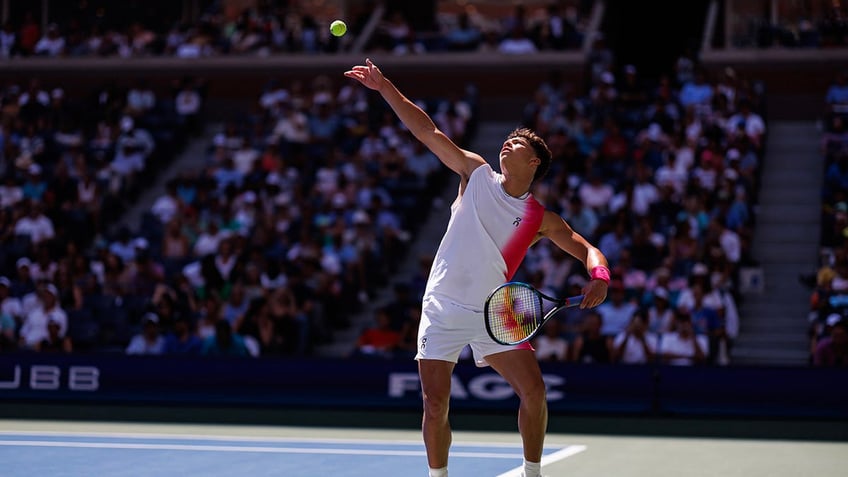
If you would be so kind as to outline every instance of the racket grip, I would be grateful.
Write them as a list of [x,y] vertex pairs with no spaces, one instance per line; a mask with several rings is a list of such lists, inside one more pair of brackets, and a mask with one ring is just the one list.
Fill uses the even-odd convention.
[[575,295],[577,296],[570,297],[566,299],[566,306],[576,306],[580,304],[583,300],[584,299],[584,295]]

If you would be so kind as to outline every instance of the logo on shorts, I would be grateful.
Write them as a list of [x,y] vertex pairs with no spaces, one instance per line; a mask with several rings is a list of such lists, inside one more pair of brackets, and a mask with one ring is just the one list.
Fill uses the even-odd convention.
[[422,339],[421,337],[421,342],[420,347],[421,351],[424,351],[426,347],[427,337],[423,337]]
[[513,220],[513,225],[516,227],[518,227],[520,224],[522,220],[522,218],[520,217],[516,217],[514,221]]

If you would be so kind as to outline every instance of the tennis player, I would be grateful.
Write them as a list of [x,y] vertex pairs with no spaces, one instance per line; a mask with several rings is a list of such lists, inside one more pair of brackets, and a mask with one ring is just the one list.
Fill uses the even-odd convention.
[[451,434],[448,418],[451,376],[462,349],[470,344],[477,366],[490,366],[510,384],[520,399],[518,422],[524,448],[524,476],[539,477],[547,421],[546,391],[539,366],[529,343],[508,347],[495,343],[484,330],[483,304],[492,289],[511,279],[532,244],[544,237],[582,262],[593,278],[584,286],[582,308],[595,307],[605,300],[609,279],[608,263],[602,253],[574,231],[559,215],[545,209],[530,193],[531,184],[546,173],[551,161],[551,153],[542,139],[530,130],[518,129],[509,134],[500,151],[500,173],[494,171],[480,155],[460,148],[438,129],[428,115],[401,93],[369,59],[364,64],[352,67],[345,75],[380,93],[409,131],[461,178],[458,197],[451,207],[451,217],[433,262],[423,300],[416,358],[423,392],[423,438],[427,453],[430,477],[446,477]]

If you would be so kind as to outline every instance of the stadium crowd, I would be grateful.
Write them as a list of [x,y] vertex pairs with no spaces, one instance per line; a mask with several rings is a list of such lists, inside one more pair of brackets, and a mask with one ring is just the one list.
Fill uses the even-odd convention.
[[802,276],[802,280],[811,287],[809,320],[810,362],[814,365],[848,365],[848,265],[848,175],[848,82],[848,73],[842,72],[832,82],[825,96],[824,125],[821,141],[821,153],[824,160],[820,241],[821,247],[820,262],[814,275],[807,277]]
[[[133,353],[225,353],[245,355],[304,355],[330,340],[390,277],[445,179],[444,167],[405,132],[384,106],[354,85],[318,77],[310,81],[271,81],[258,99],[258,111],[236,113],[209,146],[205,166],[172,178],[138,230],[110,230],[110,226],[150,182],[158,165],[178,152],[203,121],[204,85],[190,77],[176,82],[166,95],[142,81],[125,89],[106,83],[86,97],[68,97],[59,85],[5,83],[0,91],[0,216],[3,224],[0,251],[0,349],[106,350]],[[533,95],[520,122],[544,135],[556,158],[550,172],[533,193],[605,252],[613,271],[609,302],[593,311],[567,310],[534,341],[540,360],[642,363],[656,358],[679,364],[730,362],[739,323],[738,269],[748,262],[766,128],[762,85],[730,68],[708,72],[690,55],[681,56],[667,75],[649,83],[632,64],[619,67],[599,36],[590,50],[586,88],[552,75]],[[341,44],[329,36],[323,22],[294,10],[257,8],[230,18],[217,11],[204,12],[197,24],[157,29],[141,25],[94,24],[72,17],[43,31],[30,15],[20,25],[7,23],[0,34],[0,56],[200,56],[230,54],[321,53],[337,51]],[[440,16],[438,34],[419,34],[400,14],[386,17],[367,49],[404,54],[434,51],[496,51],[514,53],[573,48],[582,44],[585,10],[552,7],[529,12],[518,6],[509,15],[491,19],[472,9]],[[844,345],[848,287],[848,253],[844,247],[848,220],[848,75],[842,74],[829,90],[822,153],[826,156],[821,263],[814,279],[810,315],[811,362],[819,363],[819,348]],[[375,322],[353,347],[355,356],[408,356],[414,352],[420,297],[430,263],[424,256],[412,281],[395,285],[395,299],[375,313]],[[532,249],[517,276],[551,295],[575,295],[586,279],[579,263],[543,243]],[[473,136],[477,119],[473,88],[465,98],[435,98],[420,101],[444,131],[465,145]],[[834,15],[819,23],[816,35],[781,37],[787,46],[828,46],[845,44],[845,21]]]
[[[107,9],[98,9],[82,1],[80,6],[65,18],[58,18],[46,25],[41,25],[30,11],[17,22],[7,22],[0,32],[0,58],[39,56],[48,57],[124,57],[171,56],[185,59],[223,55],[317,54],[338,52],[363,30],[371,10],[365,9],[359,18],[349,20],[351,34],[341,39],[330,35],[328,26],[332,18],[309,13],[297,5],[275,6],[267,1],[235,13],[215,2],[208,7],[192,22],[116,18]],[[544,8],[530,9],[520,5],[509,12],[486,14],[472,5],[460,12],[449,11],[438,15],[433,31],[417,31],[401,12],[389,11],[365,46],[367,51],[388,51],[397,54],[456,51],[498,51],[511,54],[529,53],[541,50],[577,49],[582,43],[587,12],[567,2],[561,7],[556,2]]]
[[143,82],[129,88],[119,88],[109,82],[90,91],[91,95],[69,95],[58,85],[45,85],[34,79],[22,85],[8,80],[0,89],[0,172],[3,182],[0,191],[2,221],[0,243],[0,349],[66,350],[84,348],[98,340],[113,345],[120,337],[119,312],[129,312],[139,297],[151,292],[149,276],[152,270],[142,242],[129,242],[124,236],[113,238],[109,228],[152,181],[158,168],[182,149],[191,135],[192,118],[200,111],[189,106],[185,96],[192,96],[198,109],[202,102],[203,88],[188,77],[158,95]]
[[[31,10],[5,23],[0,32],[0,58],[24,56],[73,57],[124,57],[169,56],[191,58],[224,55],[324,54],[344,51],[365,28],[374,9],[361,6],[352,10],[348,23],[350,34],[340,39],[329,34],[329,23],[341,13],[326,6],[307,8],[297,2],[262,1],[240,11],[225,7],[219,2],[208,3],[191,21],[179,21],[171,8],[166,15],[128,17],[106,7],[97,7],[91,2],[81,2],[66,15],[50,15],[51,23],[42,24]],[[433,25],[423,27],[399,11],[386,9],[385,16],[364,46],[365,51],[385,51],[400,55],[460,51],[495,51],[507,54],[524,54],[547,50],[579,49],[584,43],[594,0],[561,0],[548,3],[505,5],[483,2],[479,4],[441,2]],[[783,5],[776,20],[769,12],[745,13],[744,9],[729,41],[733,47],[780,48],[838,48],[848,46],[848,23],[845,6],[837,3],[832,6],[800,8],[796,5]]]
[[[610,262],[612,277],[608,301],[594,310],[566,309],[546,326],[545,332],[533,341],[540,360],[610,363],[666,362],[676,364],[729,364],[739,327],[737,280],[740,266],[751,262],[751,242],[760,166],[765,150],[764,93],[762,85],[727,68],[713,75],[696,63],[678,61],[669,74],[649,83],[632,64],[615,71],[602,68],[584,92],[555,73],[539,87],[524,112],[522,124],[543,134],[553,154],[552,168],[544,180],[535,184],[534,195],[543,203],[563,216],[575,230],[599,246]],[[354,356],[407,356],[414,352],[418,303],[428,266],[424,259],[418,277],[398,288],[395,300],[378,312],[374,326],[365,331],[354,347]],[[581,263],[543,241],[532,247],[514,279],[528,282],[550,296],[577,296],[588,277]]]
[[[257,110],[237,111],[210,143],[202,166],[171,177],[137,229],[108,227],[147,184],[163,158],[171,159],[202,120],[203,89],[190,79],[180,82],[169,98],[158,97],[144,81],[123,91],[104,89],[93,95],[97,104],[75,101],[77,114],[55,122],[47,116],[59,108],[59,90],[48,93],[33,82],[26,91],[7,92],[4,143],[5,184],[0,193],[4,206],[3,276],[0,280],[4,350],[77,350],[154,354],[179,353],[258,356],[311,354],[315,346],[333,340],[333,331],[348,326],[347,318],[369,300],[395,270],[445,177],[437,161],[354,83],[335,84],[323,75],[311,81],[271,81],[257,101]],[[421,103],[460,144],[473,137],[477,113],[473,87],[465,98],[437,99]]]

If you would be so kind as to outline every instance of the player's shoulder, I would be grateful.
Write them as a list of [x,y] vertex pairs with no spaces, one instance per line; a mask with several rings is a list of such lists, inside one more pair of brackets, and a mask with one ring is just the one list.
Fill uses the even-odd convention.
[[473,159],[469,159],[468,170],[468,176],[469,180],[474,177],[486,177],[490,180],[495,180],[498,174],[494,171],[490,165],[481,158],[481,162],[474,161]]

